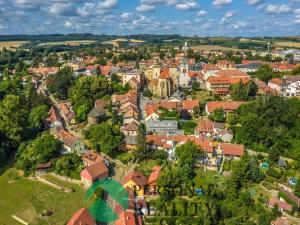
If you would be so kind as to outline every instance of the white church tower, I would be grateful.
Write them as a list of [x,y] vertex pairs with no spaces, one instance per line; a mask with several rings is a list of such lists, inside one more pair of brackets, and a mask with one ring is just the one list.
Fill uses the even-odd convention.
[[183,88],[185,88],[189,87],[190,79],[188,75],[189,71],[189,68],[186,57],[187,47],[187,42],[185,42],[184,51],[184,57],[181,63],[179,73],[180,71],[179,80],[179,86]]

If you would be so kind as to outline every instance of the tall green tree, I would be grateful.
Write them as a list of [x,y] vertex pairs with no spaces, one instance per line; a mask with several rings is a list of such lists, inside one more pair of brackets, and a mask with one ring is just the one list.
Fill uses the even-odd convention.
[[108,155],[113,157],[116,156],[124,138],[123,134],[120,131],[120,130],[118,126],[111,125],[108,123],[103,123],[99,125],[93,125],[89,127],[85,134],[86,138],[89,140],[93,147],[95,149],[100,152],[102,152]]
[[153,155],[153,151],[150,149],[148,147],[146,143],[146,129],[144,124],[142,122],[139,127],[138,134],[136,138],[136,142],[135,157],[139,160],[141,161],[147,159],[151,158]]
[[50,133],[45,132],[39,137],[32,141],[27,144],[24,143],[23,142],[19,148],[17,156],[17,167],[26,171],[26,172],[30,172],[34,169],[37,164],[49,162],[54,157],[58,154],[61,147],[61,145],[58,140],[53,137],[55,136],[48,134]]
[[258,69],[256,73],[256,77],[260,80],[261,80],[267,83],[271,78],[272,80],[273,72],[273,71],[271,67],[267,64],[262,64],[264,65],[261,65]]

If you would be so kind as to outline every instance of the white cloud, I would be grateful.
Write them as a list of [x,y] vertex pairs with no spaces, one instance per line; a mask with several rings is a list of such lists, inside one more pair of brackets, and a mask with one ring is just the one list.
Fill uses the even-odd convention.
[[270,14],[284,14],[288,13],[292,11],[291,7],[285,4],[268,4],[265,8],[265,12],[266,12]]
[[179,10],[195,10],[199,8],[199,3],[198,5],[197,0],[140,0],[140,5],[136,7],[136,10],[140,12],[150,12],[155,10],[156,6],[161,5],[163,5],[172,6]]
[[233,24],[233,29],[237,30],[240,29],[246,28],[249,27],[249,24],[245,22],[241,21],[239,21]]
[[73,26],[72,22],[68,21],[65,21],[64,26],[67,28],[71,28]]
[[181,3],[176,4],[175,7],[176,9],[183,10],[194,10],[199,8],[199,6],[197,2],[193,0],[189,0],[185,1]]
[[127,20],[128,20],[132,17],[133,13],[129,12],[123,12],[120,16],[122,19]]
[[224,16],[223,16],[221,20],[221,24],[223,24],[227,22],[228,20],[229,19],[235,16],[237,13],[236,11],[228,11],[230,12],[226,12]]
[[118,0],[103,0],[97,3],[91,2],[89,2],[85,3],[82,7],[77,9],[77,13],[82,16],[91,16],[102,15],[107,13],[118,5]]
[[49,7],[49,12],[52,14],[62,16],[75,16],[77,14],[76,10],[73,6],[73,4],[69,3],[55,3]]
[[250,5],[257,5],[263,3],[263,0],[247,0],[247,3]]
[[300,24],[300,14],[298,15],[296,15],[294,22],[296,24]]
[[228,5],[232,3],[232,0],[214,0],[212,4],[213,4],[213,6],[217,7],[221,7],[225,5]]
[[202,11],[198,11],[197,16],[202,17],[207,15],[209,13],[204,10],[200,10]]
[[142,4],[138,6],[137,5],[136,10],[139,12],[150,12],[155,10],[155,6],[154,5],[150,5]]

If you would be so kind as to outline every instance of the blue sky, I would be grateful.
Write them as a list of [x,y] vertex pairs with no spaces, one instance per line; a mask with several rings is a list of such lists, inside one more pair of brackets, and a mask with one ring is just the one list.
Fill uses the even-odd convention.
[[68,33],[81,33],[88,32],[98,34],[136,34],[140,33],[163,34],[178,34],[190,36],[194,35],[205,36],[268,36],[275,35],[279,36],[300,34],[300,0],[0,0],[0,34],[31,34]]

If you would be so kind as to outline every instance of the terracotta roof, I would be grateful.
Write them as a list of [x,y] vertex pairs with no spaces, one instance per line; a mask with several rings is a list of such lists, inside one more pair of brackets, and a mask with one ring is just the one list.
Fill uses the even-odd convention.
[[87,151],[83,154],[82,159],[84,161],[88,162],[89,164],[93,164],[100,161],[103,161],[104,157],[100,155],[96,152],[94,150],[91,150]]
[[274,207],[277,203],[279,209],[282,209],[286,211],[292,211],[293,206],[285,202],[275,198],[271,198],[270,200],[269,198],[268,204],[270,207]]
[[111,73],[111,71],[112,67],[110,66],[100,66],[100,70],[102,75],[107,76]]
[[152,171],[148,179],[148,185],[153,184],[151,185],[156,184],[157,180],[158,180],[161,169],[161,167],[159,166],[154,166],[152,169]]
[[133,171],[129,173],[124,177],[123,178],[121,182],[124,185],[130,181],[132,181],[137,185],[141,186],[145,186],[147,183],[147,179],[142,173],[134,171]]
[[214,131],[213,122],[207,119],[200,119],[199,121],[198,119],[198,124],[196,128],[194,129],[196,130],[200,133],[204,132],[208,132],[210,133]]
[[150,103],[146,105],[145,104],[144,111],[145,111],[147,115],[149,115],[155,111],[156,111],[160,108],[163,108],[169,110],[177,110],[178,106],[178,103],[176,102],[162,101],[164,102]]
[[213,70],[220,70],[216,65],[210,64],[203,64],[202,67],[204,71]]
[[239,107],[240,106],[246,102],[229,101],[231,102],[221,102],[213,101],[211,102],[207,102],[206,107],[209,113],[212,113],[215,109],[219,108],[223,108],[226,111],[234,111],[238,109]]
[[149,145],[154,145],[158,146],[163,147],[166,142],[169,141],[173,141],[176,143],[184,143],[188,141],[189,140],[194,142],[201,147],[204,152],[207,152],[212,153],[213,151],[213,147],[210,140],[206,138],[184,135],[165,136],[163,135],[147,135],[146,138],[146,143]]
[[284,70],[292,70],[296,67],[295,66],[294,64],[282,63],[275,63],[271,64],[271,66],[273,69]]
[[188,110],[193,110],[195,106],[196,107],[199,107],[199,100],[184,100],[183,103],[183,109]]
[[137,122],[132,121],[132,122],[123,128],[123,130],[128,131],[138,131],[139,127],[139,124],[135,123]]
[[72,216],[71,220],[66,224],[69,225],[96,225],[96,223],[95,221],[90,214],[86,208],[83,208],[79,210]]
[[244,145],[236,144],[224,143],[220,143],[220,147],[223,152],[224,155],[235,156],[242,156],[244,153]]
[[131,82],[136,85],[136,86],[140,84],[140,82],[134,77],[132,78],[127,82]]
[[247,74],[238,70],[222,70],[216,73],[217,76],[232,77],[250,77]]
[[170,78],[169,69],[165,69],[161,71],[159,78],[162,79],[169,79]]
[[117,225],[142,225],[142,221],[141,218],[136,215],[134,211],[128,210],[125,211],[119,215],[119,219],[114,223]]
[[208,78],[208,82],[212,84],[227,84],[229,85],[230,83],[229,78],[225,77],[213,76]]
[[81,177],[84,177],[85,179],[94,180],[101,176],[101,175],[106,174],[108,173],[108,169],[104,163],[105,162],[100,161],[86,167],[85,169],[81,171]]
[[51,107],[49,111],[49,115],[47,119],[46,120],[47,122],[52,123],[56,122],[57,121],[61,121],[57,114],[56,113],[53,107]]
[[278,218],[274,221],[272,221],[272,225],[292,225],[292,224],[287,218],[283,217],[280,217]]
[[195,71],[189,71],[188,74],[188,76],[192,78],[195,77],[203,78],[205,76],[201,73],[203,72]]
[[223,87],[219,87],[221,88],[216,88],[214,91],[218,94],[228,94],[229,92],[229,88]]
[[269,80],[269,83],[272,83],[277,85],[280,86],[284,83],[283,79],[279,78],[271,78],[273,79]]

